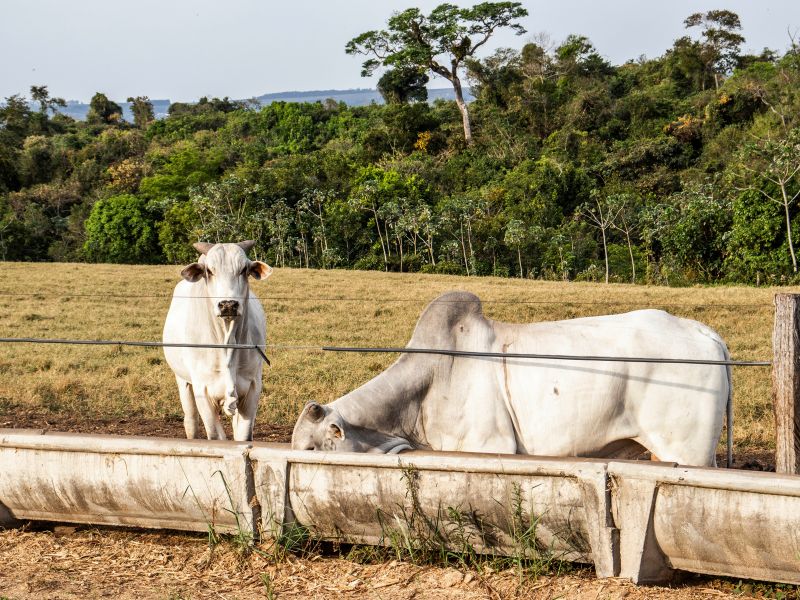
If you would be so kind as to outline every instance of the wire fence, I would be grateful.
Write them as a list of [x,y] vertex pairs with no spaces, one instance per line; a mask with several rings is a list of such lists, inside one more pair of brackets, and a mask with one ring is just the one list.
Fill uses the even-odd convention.
[[0,338],[0,343],[55,344],[111,346],[199,348],[208,349],[239,349],[256,350],[267,364],[271,364],[266,354],[266,348],[300,350],[311,350],[342,353],[386,353],[444,355],[453,357],[569,361],[677,364],[761,367],[772,365],[771,361],[708,360],[702,359],[647,357],[637,357],[517,353],[454,350],[450,349],[399,347],[356,347],[309,345],[304,346],[282,345],[228,344],[208,344],[118,340],[90,340],[35,338]]
[[204,344],[163,342],[116,340],[91,340],[32,338],[0,338],[0,343],[54,344],[73,345],[116,346],[149,347],[172,347],[218,349],[241,349],[256,350],[267,364],[271,364],[266,354],[263,346],[252,344]]

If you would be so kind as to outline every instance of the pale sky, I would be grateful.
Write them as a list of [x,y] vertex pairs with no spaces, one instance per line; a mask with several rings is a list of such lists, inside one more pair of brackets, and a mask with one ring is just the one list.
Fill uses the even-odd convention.
[[[427,13],[443,0],[0,0],[0,99],[15,93],[27,94],[31,85],[47,85],[53,95],[87,102],[97,90],[118,101],[137,95],[147,95],[152,99],[195,100],[204,95],[242,99],[273,92],[374,87],[376,79],[360,78],[361,58],[344,54],[345,42],[364,31],[382,28],[392,13],[415,5]],[[531,14],[521,22],[529,33],[519,37],[507,32],[497,34],[488,52],[500,46],[520,47],[541,31],[559,42],[572,32],[589,37],[601,55],[617,65],[640,55],[659,56],[684,32],[682,21],[690,13],[724,8],[736,12],[741,18],[746,49],[756,51],[766,46],[783,52],[789,45],[787,30],[800,33],[800,0],[529,0],[522,2]],[[447,87],[442,79],[434,80],[433,87]],[[465,7],[475,2],[454,1]]]

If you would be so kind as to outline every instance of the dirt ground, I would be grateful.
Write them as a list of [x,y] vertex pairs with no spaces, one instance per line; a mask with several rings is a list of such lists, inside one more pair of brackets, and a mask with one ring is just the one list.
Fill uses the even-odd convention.
[[[122,435],[138,435],[162,437],[185,437],[182,418],[178,417],[150,418],[146,417],[127,417],[115,419],[104,418],[76,421],[72,415],[61,413],[47,413],[33,409],[19,408],[11,412],[0,412],[0,428],[27,428],[58,432]],[[256,420],[253,439],[264,442],[290,442],[293,425],[286,425],[264,423]],[[231,437],[230,419],[223,421]]]
[[421,566],[395,561],[378,564],[363,564],[342,558],[331,552],[300,558],[291,555],[278,561],[254,553],[243,559],[230,544],[223,543],[210,550],[207,539],[202,535],[59,526],[37,531],[18,530],[0,531],[0,598],[11,600],[113,598],[128,600],[231,599],[282,598],[291,599],[364,598],[388,600],[433,599],[568,599],[593,600],[626,598],[630,600],[759,597],[794,599],[796,592],[783,587],[690,575],[674,587],[638,587],[625,580],[613,579],[597,580],[590,569],[573,570],[567,574],[522,578],[515,569],[500,571]]

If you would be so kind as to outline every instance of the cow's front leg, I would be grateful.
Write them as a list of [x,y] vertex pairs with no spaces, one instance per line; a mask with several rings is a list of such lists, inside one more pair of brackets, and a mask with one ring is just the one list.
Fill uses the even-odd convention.
[[235,441],[252,441],[253,437],[253,428],[259,403],[261,387],[257,382],[252,382],[245,395],[239,402],[238,409],[233,418],[233,436]]
[[210,440],[218,439],[225,440],[226,436],[219,414],[219,407],[214,401],[210,399],[205,388],[197,387],[194,392],[197,408],[206,431],[207,437]]
[[196,403],[191,383],[185,380],[180,377],[176,376],[176,379],[181,403],[184,414],[184,426],[187,439],[196,439],[199,433],[198,414]]

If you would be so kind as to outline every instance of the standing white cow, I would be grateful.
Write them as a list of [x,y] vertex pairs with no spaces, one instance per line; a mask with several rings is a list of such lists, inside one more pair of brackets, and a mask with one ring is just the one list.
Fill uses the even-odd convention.
[[392,453],[413,448],[440,450],[567,456],[624,457],[646,449],[661,459],[688,465],[712,465],[731,391],[730,367],[725,365],[600,362],[516,358],[502,354],[546,354],[693,359],[727,362],[730,356],[722,339],[705,325],[656,310],[642,310],[625,314],[521,325],[498,322],[483,317],[479,298],[467,292],[451,292],[433,301],[422,314],[407,347],[463,352],[496,353],[501,357],[404,354],[385,371],[357,389],[325,406],[311,401],[302,412],[293,430],[292,448]]
[[[271,274],[272,268],[262,262],[249,260],[246,253],[254,244],[253,240],[236,244],[197,243],[193,246],[202,254],[197,262],[186,266],[181,273],[184,280],[177,284],[164,327],[163,338],[164,343],[214,344],[251,344],[264,347],[266,338],[266,324],[263,309],[249,287],[248,276],[263,279]],[[233,419],[233,438],[238,441],[252,441],[253,427],[262,386],[262,357],[256,350],[179,347],[164,347],[166,359],[175,374],[184,413],[184,426],[188,439],[198,438],[198,412],[209,439],[226,439],[220,417],[220,408]]]

